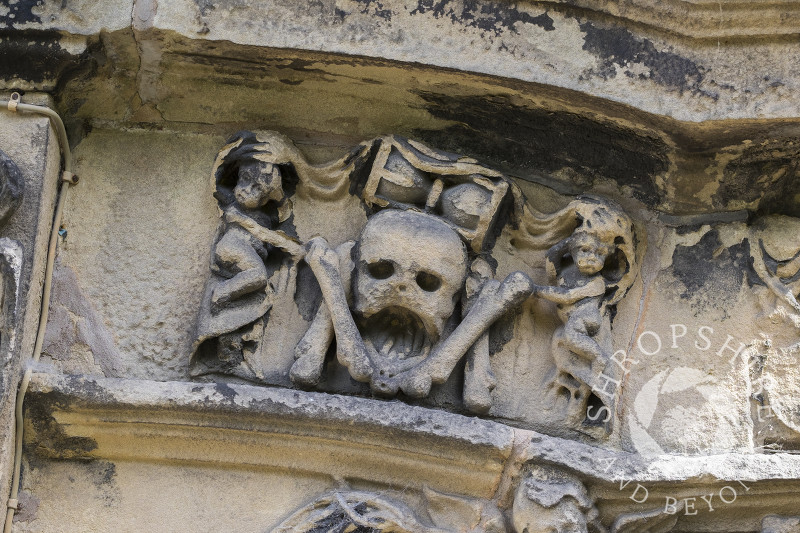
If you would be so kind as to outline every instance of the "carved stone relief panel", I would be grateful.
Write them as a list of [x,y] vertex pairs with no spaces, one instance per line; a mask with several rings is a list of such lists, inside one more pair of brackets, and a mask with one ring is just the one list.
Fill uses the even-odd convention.
[[405,533],[505,533],[509,531],[503,514],[497,507],[495,502],[441,493],[425,488],[422,500],[425,513],[430,516],[430,520],[424,520],[404,503],[388,495],[376,492],[349,490],[337,490],[318,497],[308,505],[296,511],[271,531],[275,533],[359,533],[378,533],[382,532]]
[[631,511],[619,514],[611,520],[606,517],[607,527],[601,520],[595,499],[585,483],[576,474],[555,466],[535,464],[526,465],[515,492],[510,514],[514,532],[519,533],[548,533],[556,531],[566,533],[665,533],[673,530],[684,508],[685,501],[677,501],[669,507],[659,506],[637,496]]
[[[441,493],[423,487],[419,513],[387,493],[350,490],[338,490],[324,494],[292,514],[271,531],[275,533],[302,532],[377,532],[388,531],[404,533],[666,533],[673,530],[684,511],[685,502],[681,500],[667,507],[648,504],[641,500],[630,506],[632,510],[621,514],[604,524],[594,498],[586,484],[574,473],[557,466],[532,463],[524,466],[507,509],[502,509],[498,500],[483,500]],[[763,519],[762,526],[764,532],[787,532],[796,530],[798,518],[769,515]]]
[[797,304],[797,256],[800,246],[798,218],[770,215],[733,222],[714,222],[687,228],[659,229],[659,257],[648,273],[651,297],[643,300],[642,327],[632,343],[629,358],[642,360],[628,377],[624,407],[628,412],[626,432],[634,450],[643,453],[685,452],[766,451],[796,450],[800,445],[800,435],[797,417],[800,377],[797,368],[798,327],[800,320]]
[[[250,381],[347,392],[327,383],[343,370],[352,381],[369,387],[355,390],[385,397],[429,398],[434,390],[463,383],[454,400],[478,415],[491,412],[496,379],[493,360],[503,344],[493,340],[493,327],[499,319],[511,320],[533,301],[548,302],[556,325],[545,355],[554,361],[546,392],[562,404],[561,423],[597,437],[605,437],[613,427],[614,400],[625,366],[615,358],[611,337],[613,311],[636,280],[644,247],[630,216],[616,202],[597,196],[581,195],[554,212],[544,213],[532,207],[513,180],[467,157],[442,152],[398,136],[367,141],[337,162],[312,166],[289,140],[277,134],[240,132],[219,153],[212,172],[221,221],[212,252],[211,274],[197,325],[192,371],[195,377],[226,375]],[[349,220],[351,240],[325,232],[325,227],[303,233],[301,217],[308,216],[307,205],[329,208],[346,196],[356,199],[365,217]],[[502,257],[512,253],[528,258],[520,266],[537,262],[538,272],[515,268]],[[277,352],[289,349],[287,331],[294,335],[294,361],[286,368]],[[586,418],[592,410],[603,414],[599,422]],[[314,305],[302,304],[317,293]]]
[[752,289],[761,308],[755,319],[757,337],[749,340],[742,356],[747,359],[753,385],[751,394],[758,442],[767,449],[797,448],[800,437],[800,374],[797,363],[800,346],[797,335],[800,331],[800,305],[797,300],[800,290],[800,239],[786,239],[787,233],[795,237],[800,230],[800,221],[792,217],[774,215],[758,218],[745,230],[739,230],[736,237],[748,251]]

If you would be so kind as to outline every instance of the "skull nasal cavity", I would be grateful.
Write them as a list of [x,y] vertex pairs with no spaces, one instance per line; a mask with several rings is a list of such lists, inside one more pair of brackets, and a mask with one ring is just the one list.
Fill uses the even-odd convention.
[[368,265],[367,269],[369,273],[373,278],[381,280],[382,279],[386,279],[392,276],[395,270],[392,262],[384,260],[374,262]]
[[428,292],[433,292],[439,289],[441,285],[441,280],[438,276],[425,272],[419,272],[416,277],[416,281],[419,287]]

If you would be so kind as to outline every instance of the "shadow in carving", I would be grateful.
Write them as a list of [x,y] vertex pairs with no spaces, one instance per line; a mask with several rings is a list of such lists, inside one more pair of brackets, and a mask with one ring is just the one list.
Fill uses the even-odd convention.
[[[16,347],[17,340],[16,333],[18,322],[19,293],[23,255],[22,248],[18,242],[7,238],[0,238],[0,354],[5,362],[10,359]],[[20,170],[10,157],[0,149],[0,229],[4,226],[22,202],[24,190],[24,179]]]
[[24,192],[24,179],[18,167],[6,153],[0,150],[0,226],[6,223],[11,216],[21,204]]

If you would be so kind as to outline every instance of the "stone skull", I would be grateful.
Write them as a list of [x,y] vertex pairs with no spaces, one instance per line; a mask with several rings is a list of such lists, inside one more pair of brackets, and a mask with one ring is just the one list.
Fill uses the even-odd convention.
[[465,280],[467,268],[467,250],[459,235],[445,222],[434,216],[417,212],[388,209],[371,216],[360,236],[355,275],[353,308],[365,341],[383,358],[399,360],[416,359],[427,356],[431,348],[441,339],[445,325],[453,313]]

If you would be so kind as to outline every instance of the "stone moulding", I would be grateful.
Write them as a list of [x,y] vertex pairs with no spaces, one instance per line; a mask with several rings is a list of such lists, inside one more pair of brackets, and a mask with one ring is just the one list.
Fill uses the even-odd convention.
[[316,393],[262,388],[244,385],[202,384],[61,376],[35,373],[29,391],[31,410],[28,415],[35,431],[29,434],[38,452],[50,457],[117,460],[174,461],[260,468],[284,468],[299,472],[325,473],[411,487],[427,486],[435,489],[486,498],[493,495],[513,446],[514,430],[499,424],[402,404]]
[[242,385],[205,384],[80,377],[38,373],[32,377],[26,417],[34,430],[27,433],[27,445],[38,455],[53,458],[87,460],[165,462],[234,468],[291,470],[294,475],[320,475],[408,490],[431,490],[494,501],[506,509],[523,473],[538,464],[564,471],[584,484],[603,524],[645,521],[673,497],[680,509],[681,498],[696,498],[713,493],[715,506],[721,489],[728,500],[737,489],[736,514],[728,512],[681,516],[679,522],[693,530],[724,530],[725,520],[735,516],[740,525],[756,530],[763,515],[792,515],[800,482],[800,456],[789,454],[726,454],[696,457],[669,455],[649,457],[604,449],[465,416],[387,401]]

